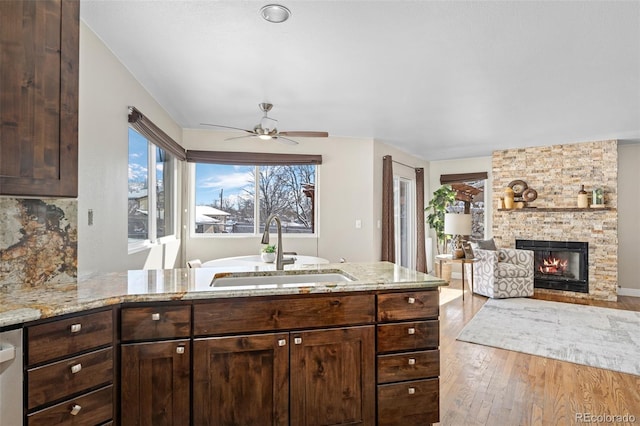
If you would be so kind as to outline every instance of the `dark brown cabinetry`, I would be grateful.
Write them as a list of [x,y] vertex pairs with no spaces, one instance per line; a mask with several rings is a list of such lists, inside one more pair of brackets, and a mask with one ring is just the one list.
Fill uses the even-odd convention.
[[188,425],[190,408],[190,340],[173,340],[169,341],[122,344],[121,349],[121,425],[151,425],[155,426],[170,425]]
[[[219,300],[194,305],[194,331],[195,335],[222,333],[256,333],[250,334],[196,339],[194,343],[194,423],[222,425],[240,424],[301,425],[374,425],[375,419],[375,296],[370,294],[265,299],[237,299]],[[276,330],[282,333],[264,333]]]
[[367,326],[298,332],[292,333],[291,358],[291,395],[290,399],[291,425],[375,425],[375,358],[374,354],[375,344],[374,325]]
[[378,426],[422,426],[439,421],[439,323],[438,318],[439,312],[438,291],[417,291],[412,292],[379,294],[377,300],[377,384]]
[[288,408],[289,404],[289,333],[264,334],[196,339],[194,343],[193,409],[194,425],[278,425],[285,426],[289,424]]
[[43,0],[39,1],[3,0],[0,4],[0,82],[2,96],[0,96],[0,195],[19,195],[77,197],[78,143],[78,76],[79,54],[79,0]]
[[[191,342],[190,338],[191,320],[191,305],[160,305],[140,307],[123,307],[121,311],[121,369],[120,373],[121,391],[121,409],[120,424],[124,426],[131,425],[188,425],[190,420]],[[166,340],[140,341],[151,339],[164,339]]]
[[113,419],[113,380],[114,376],[113,331],[112,310],[75,316],[25,327],[26,357],[25,384],[26,388],[25,406],[27,411],[26,422],[29,426],[40,425],[79,425],[102,424]]

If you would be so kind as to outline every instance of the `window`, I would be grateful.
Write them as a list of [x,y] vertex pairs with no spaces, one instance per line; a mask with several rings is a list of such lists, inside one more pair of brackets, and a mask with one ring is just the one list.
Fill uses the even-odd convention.
[[316,166],[311,164],[297,165],[243,165],[204,163],[195,162],[194,173],[194,206],[193,213],[194,229],[196,234],[258,234],[263,232],[266,220],[270,214],[277,214],[282,222],[282,232],[290,234],[313,234],[315,230],[315,200]]
[[147,242],[154,243],[160,238],[175,235],[175,178],[175,158],[165,150],[156,146],[135,130],[129,127],[128,193],[128,238],[130,246]]
[[456,201],[449,211],[460,213],[470,213],[472,216],[472,233],[471,238],[476,239],[485,239],[485,188],[488,177],[488,172],[476,172],[474,173],[448,174],[440,176],[440,184],[450,184],[452,188],[456,191]]

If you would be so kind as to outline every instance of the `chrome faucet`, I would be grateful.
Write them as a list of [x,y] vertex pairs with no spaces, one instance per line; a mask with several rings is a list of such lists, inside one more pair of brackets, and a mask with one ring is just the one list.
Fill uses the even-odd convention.
[[270,223],[275,220],[277,228],[277,243],[276,266],[276,270],[283,270],[285,265],[294,263],[295,259],[292,258],[288,259],[283,259],[282,238],[282,230],[281,221],[279,217],[275,214],[271,214],[267,219],[265,223],[265,229],[262,237],[261,244],[269,244],[269,231]]

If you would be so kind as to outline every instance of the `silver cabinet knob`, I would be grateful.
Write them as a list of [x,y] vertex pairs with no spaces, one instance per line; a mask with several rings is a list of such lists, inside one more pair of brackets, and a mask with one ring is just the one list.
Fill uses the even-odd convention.
[[75,324],[72,324],[70,327],[71,334],[72,333],[77,333],[81,331],[82,325],[79,323]]
[[282,346],[281,347],[286,345],[286,339],[279,339],[278,342],[278,346]]
[[79,413],[82,408],[81,406],[77,404],[73,404],[71,408],[70,413],[71,415],[75,416]]
[[408,389],[408,394],[411,395],[415,394],[416,390],[414,389],[416,388],[410,387]]
[[409,304],[414,304],[415,302],[415,298],[413,297],[409,297],[407,300]]
[[185,347],[183,346],[178,346],[176,349],[176,353],[179,354],[184,354],[185,352]]
[[80,363],[72,365],[70,369],[72,374],[74,374],[79,373],[82,369],[82,365]]
[[409,335],[414,335],[416,330],[414,329],[416,328],[410,327],[412,328],[408,328],[408,330],[407,330]]
[[298,345],[301,344],[302,344],[302,338],[298,337],[294,338],[294,344]]
[[151,318],[154,321],[159,321],[160,319],[160,314],[158,313],[152,313]]
[[408,365],[415,365],[416,363],[416,362],[415,358],[409,358],[408,361]]

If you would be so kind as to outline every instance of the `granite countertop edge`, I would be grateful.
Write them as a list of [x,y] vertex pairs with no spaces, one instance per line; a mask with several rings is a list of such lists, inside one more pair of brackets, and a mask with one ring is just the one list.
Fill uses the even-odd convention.
[[191,301],[222,298],[337,293],[424,288],[429,289],[449,284],[442,279],[385,262],[366,263],[349,263],[314,265],[303,265],[283,272],[290,274],[304,274],[329,270],[338,270],[352,277],[355,281],[340,283],[317,283],[303,286],[269,289],[238,289],[226,288],[213,290],[208,285],[213,274],[223,272],[264,275],[281,272],[218,268],[151,270],[86,274],[73,283],[50,283],[36,288],[23,284],[3,285],[0,292],[0,330],[15,328],[32,321],[125,303],[158,302],[187,300]]

